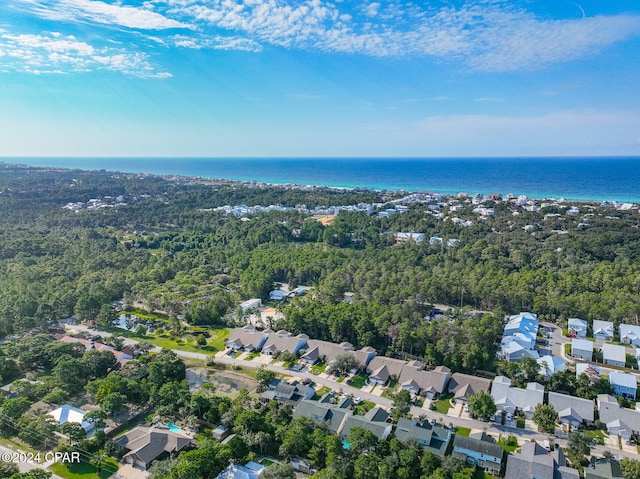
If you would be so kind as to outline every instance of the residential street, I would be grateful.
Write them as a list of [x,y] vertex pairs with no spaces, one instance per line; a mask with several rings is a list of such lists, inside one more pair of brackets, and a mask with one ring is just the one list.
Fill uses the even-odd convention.
[[[357,389],[345,384],[304,371],[296,371],[273,364],[264,364],[225,356],[215,356],[215,363],[252,368],[264,367],[268,370],[284,375],[303,379],[307,378],[317,384],[369,401],[386,408],[392,407],[393,400]],[[521,443],[525,440],[534,440],[538,442],[551,439],[552,435],[538,433],[529,429],[524,429],[466,418],[441,414],[424,408],[413,406],[410,413],[415,417],[422,416],[430,420],[434,419],[442,424],[479,430],[495,435],[509,435],[517,437]],[[595,446],[591,448],[593,453],[601,456],[605,449],[611,451],[615,456],[637,458],[639,454],[603,446]],[[548,324],[554,328],[550,342],[554,351],[562,351],[562,330],[557,326]],[[205,360],[212,357],[206,354],[177,350],[173,350],[179,357],[194,359]],[[107,332],[91,330],[85,326],[79,325],[68,326],[68,330],[85,331],[107,337],[112,335]],[[566,445],[566,439],[554,438],[555,442],[562,446]],[[126,337],[125,344],[132,345],[140,342]],[[161,351],[157,346],[154,351]]]

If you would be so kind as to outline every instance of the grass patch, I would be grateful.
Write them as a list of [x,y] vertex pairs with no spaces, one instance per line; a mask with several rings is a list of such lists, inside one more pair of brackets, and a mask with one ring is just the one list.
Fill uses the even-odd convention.
[[571,343],[565,343],[564,345],[564,349],[565,355],[570,356],[571,356],[572,348],[572,347]]
[[525,420],[521,418],[517,418],[516,421],[516,427],[520,429],[525,429]]
[[500,434],[497,444],[503,447],[507,453],[513,452],[519,448],[518,441],[515,436],[511,436],[505,437]]
[[96,467],[86,462],[82,461],[78,463],[56,463],[49,467],[55,474],[66,479],[93,479],[97,478],[101,479],[105,479],[113,475],[118,470],[119,464],[114,458],[106,458],[103,462],[102,467],[99,472]]
[[366,385],[367,380],[368,376],[364,373],[360,373],[352,378],[350,386],[354,388],[360,389],[364,386]]
[[462,427],[457,427],[456,430],[456,434],[462,436],[467,436],[467,438],[470,434],[471,430],[470,428]]
[[316,391],[312,399],[314,400],[318,400],[324,395],[330,392],[331,390],[332,389],[326,386],[322,386],[320,389],[316,390]]
[[446,399],[440,399],[433,402],[435,406],[434,410],[442,414],[447,414],[449,409],[451,408],[451,403],[449,398],[444,398]]
[[268,459],[264,459],[259,463],[262,465],[266,467],[270,466],[274,464],[274,462]]
[[340,383],[344,382],[345,378],[344,377],[340,377],[335,381],[339,383]]
[[326,368],[326,364],[318,364],[320,365],[316,365],[312,366],[310,372],[315,375],[318,375],[324,373]]
[[604,445],[604,441],[605,437],[604,432],[598,429],[594,429],[592,430],[584,430],[583,433],[586,438],[587,438],[594,444]]
[[[152,333],[140,336],[131,331],[118,328],[106,328],[103,330],[123,337],[146,342],[158,347],[206,354],[213,354],[225,349],[225,340],[229,335],[231,331],[227,328],[206,329],[210,331],[211,337],[207,339],[207,344],[201,348],[194,344],[190,344],[180,338],[174,339],[169,338],[166,334],[158,335]],[[202,331],[202,328],[197,329]]]
[[159,313],[150,313],[144,310],[139,309],[135,308],[127,308],[121,312],[121,314],[130,315],[134,315],[142,319],[148,319],[161,321],[165,321],[169,318],[167,316]]

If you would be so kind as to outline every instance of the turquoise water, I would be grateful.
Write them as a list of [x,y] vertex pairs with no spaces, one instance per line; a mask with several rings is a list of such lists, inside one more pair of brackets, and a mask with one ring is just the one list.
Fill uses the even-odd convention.
[[284,184],[288,183],[349,188],[356,187],[436,192],[450,194],[461,192],[489,194],[495,192],[505,194],[526,195],[532,198],[560,198],[579,200],[640,202],[640,157],[593,158],[531,158],[391,159],[333,158],[329,159],[259,158],[206,159],[200,158],[4,158],[4,162],[94,170],[102,169],[129,172],[178,175]]
[[167,426],[171,431],[176,433],[181,432],[181,429],[172,422],[168,422]]

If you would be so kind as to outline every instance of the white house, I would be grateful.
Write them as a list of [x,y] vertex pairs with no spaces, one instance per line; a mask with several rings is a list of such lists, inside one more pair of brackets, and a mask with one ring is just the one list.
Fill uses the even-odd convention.
[[594,343],[588,340],[573,338],[571,345],[571,354],[573,357],[582,359],[587,361],[591,361],[593,357],[593,353]]
[[613,339],[614,335],[614,327],[613,323],[608,321],[594,320],[593,323],[593,336],[596,340],[600,340],[607,341]]
[[628,443],[630,442],[633,435],[640,433],[640,412],[630,409],[620,407],[616,398],[606,394],[602,394],[597,396],[597,403],[599,415],[599,419],[606,425],[608,433],[612,435],[618,435]]
[[616,371],[611,371],[609,374],[609,381],[613,388],[616,395],[634,400],[636,399],[637,385],[637,381],[635,375]]
[[577,337],[582,338],[586,337],[587,333],[587,321],[577,318],[568,318],[568,329],[569,333],[574,333]]
[[565,371],[565,362],[559,358],[550,355],[546,355],[538,359],[537,361],[540,367],[540,375],[544,377],[552,375],[556,373]]
[[605,343],[602,347],[603,363],[605,364],[617,366],[624,367],[626,363],[626,349],[624,346]]
[[498,412],[502,410],[508,413],[514,413],[517,411],[523,411],[526,417],[531,418],[536,405],[544,402],[544,387],[538,383],[528,383],[526,389],[515,388],[511,386],[511,380],[503,376],[497,376],[492,385],[491,394],[497,407]]
[[90,422],[84,420],[84,416],[86,415],[86,411],[69,405],[64,405],[48,413],[49,416],[53,417],[56,422],[61,426],[68,423],[75,423],[80,424],[87,433],[93,429],[94,425]]
[[262,303],[261,299],[257,298],[253,299],[250,299],[241,303],[240,306],[243,313],[244,313],[248,310],[258,310],[262,308]]
[[640,346],[640,326],[634,325],[624,324],[620,324],[619,328],[620,338],[621,342],[632,345],[636,346]]

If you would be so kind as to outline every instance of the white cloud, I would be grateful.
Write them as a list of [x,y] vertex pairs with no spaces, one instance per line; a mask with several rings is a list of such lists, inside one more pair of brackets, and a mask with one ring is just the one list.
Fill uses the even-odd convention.
[[47,73],[78,72],[102,69],[122,72],[128,74],[145,78],[163,78],[169,74],[162,72],[157,72],[149,62],[146,55],[142,53],[121,52],[111,48],[97,48],[90,44],[79,40],[72,36],[63,36],[58,33],[42,34],[12,34],[3,29],[0,33],[0,58],[4,57],[3,65],[9,70],[40,74]]
[[116,25],[133,29],[158,30],[179,28],[192,30],[193,26],[164,16],[145,7],[140,8],[91,0],[58,0],[54,2],[42,3],[36,0],[19,0],[24,8],[31,11],[41,17],[52,20],[65,21],[87,21],[101,24]]

